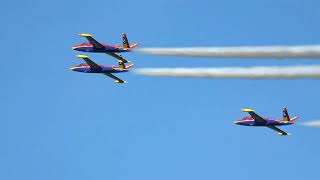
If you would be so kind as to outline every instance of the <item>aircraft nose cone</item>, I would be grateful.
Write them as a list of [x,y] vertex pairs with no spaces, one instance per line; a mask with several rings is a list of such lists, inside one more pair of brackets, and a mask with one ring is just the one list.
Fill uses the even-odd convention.
[[73,67],[71,67],[68,69],[74,71],[75,68]]
[[232,122],[235,124],[236,124],[240,123],[237,121]]
[[73,49],[71,50],[76,50],[78,48],[74,46],[70,47]]

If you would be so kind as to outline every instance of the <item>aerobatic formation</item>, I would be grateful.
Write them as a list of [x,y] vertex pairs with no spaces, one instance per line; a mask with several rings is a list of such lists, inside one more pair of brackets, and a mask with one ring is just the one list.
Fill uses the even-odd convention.
[[127,82],[112,74],[113,73],[118,73],[127,72],[135,65],[133,64],[126,65],[125,63],[130,63],[130,62],[117,53],[129,52],[133,49],[139,45],[139,43],[135,43],[130,45],[128,40],[126,34],[122,34],[123,46],[112,45],[102,44],[93,38],[91,34],[82,33],[78,35],[86,38],[90,42],[77,45],[72,47],[73,50],[84,52],[100,53],[104,53],[113,57],[118,60],[118,66],[110,66],[100,65],[91,60],[88,56],[84,55],[77,55],[78,58],[81,58],[86,62],[68,69],[79,72],[88,73],[98,73],[103,74],[115,80],[116,83],[123,83]]
[[[195,77],[216,78],[234,78],[267,79],[272,78],[283,79],[306,78],[320,78],[320,66],[297,66],[295,67],[253,67],[241,68],[237,67],[221,68],[195,68],[191,69],[185,68],[151,68],[139,69],[134,72],[139,74],[153,76]],[[211,48],[210,51],[204,48],[200,49],[185,48],[185,49],[146,48],[135,51],[138,52],[163,55],[192,56],[225,57],[243,57],[250,58],[254,57],[263,58],[271,57],[282,58],[295,58],[299,57],[316,58],[320,55],[320,46],[307,46],[305,47],[296,46],[292,47],[272,47],[256,48],[252,49],[248,48]],[[83,33],[78,35],[86,38],[89,42],[78,45],[72,47],[73,50],[84,52],[97,53],[104,53],[118,59],[118,66],[107,66],[98,64],[91,60],[88,56],[80,54],[76,56],[82,59],[86,62],[68,69],[78,72],[87,73],[97,73],[105,75],[115,80],[116,83],[125,83],[125,81],[112,74],[127,72],[135,65],[117,53],[129,52],[139,45],[139,43],[129,44],[126,34],[122,34],[122,46],[102,44],[93,38],[92,35]],[[253,109],[242,109],[243,112],[248,112],[250,116],[233,122],[234,124],[246,126],[254,126],[267,127],[278,132],[279,135],[288,136],[288,133],[278,128],[277,126],[292,125],[300,116],[295,116],[290,119],[287,109],[283,107],[283,118],[278,120],[271,118],[264,118],[255,113]],[[313,122],[312,126],[319,124]]]

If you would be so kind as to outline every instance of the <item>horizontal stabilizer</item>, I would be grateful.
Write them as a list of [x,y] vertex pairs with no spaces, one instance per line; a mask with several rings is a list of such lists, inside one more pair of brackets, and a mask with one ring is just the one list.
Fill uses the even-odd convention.
[[132,49],[140,45],[140,43],[135,43],[131,45],[130,44],[130,49]]
[[250,109],[242,109],[243,112],[254,112],[254,110]]
[[91,37],[93,35],[85,33],[80,33],[79,36],[86,37]]
[[299,117],[300,116],[295,116],[289,120],[291,121],[289,122],[293,122],[296,121]]

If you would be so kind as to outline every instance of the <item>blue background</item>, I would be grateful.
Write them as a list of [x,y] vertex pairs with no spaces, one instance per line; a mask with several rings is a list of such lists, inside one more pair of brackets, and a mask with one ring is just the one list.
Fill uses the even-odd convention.
[[[2,1],[0,8],[1,31],[1,57],[2,67],[0,73],[1,84],[0,95],[1,100],[0,141],[0,179],[13,180],[66,180],[109,179],[113,180],[226,179],[292,179],[317,179],[319,166],[319,130],[296,125],[282,128],[294,135],[287,137],[281,137],[267,128],[251,128],[234,125],[233,121],[247,115],[239,110],[246,107],[254,108],[260,115],[268,117],[281,117],[281,107],[287,106],[291,115],[301,114],[300,122],[319,118],[319,82],[314,80],[225,80],[178,78],[159,78],[145,77],[129,73],[118,75],[130,83],[122,85],[113,84],[112,80],[101,75],[78,73],[67,69],[83,62],[74,56],[78,53],[71,50],[71,46],[85,41],[77,33],[91,33],[101,42],[112,44],[121,44],[121,33],[126,32],[130,42],[141,42],[143,47],[223,46],[236,45],[277,45],[316,44],[320,42],[319,30],[320,2],[315,0],[225,1],[186,1],[180,0],[146,1],[64,1],[60,0],[52,1],[35,0],[25,1]],[[265,60],[211,59],[166,57],[130,53],[123,56],[135,62],[137,67],[201,67],[316,64],[316,60]],[[108,65],[116,64],[115,60],[103,54],[89,54],[96,62]]]

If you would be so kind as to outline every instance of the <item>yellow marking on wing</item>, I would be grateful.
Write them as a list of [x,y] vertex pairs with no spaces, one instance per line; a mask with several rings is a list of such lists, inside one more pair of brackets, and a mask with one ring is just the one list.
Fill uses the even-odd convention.
[[86,37],[91,37],[93,35],[85,33],[80,33],[79,36]]
[[279,132],[277,134],[282,136],[286,136],[291,135],[289,133],[285,134],[283,134]]
[[88,56],[84,55],[76,55],[76,57],[81,58],[90,58]]
[[254,112],[254,110],[250,109],[242,109],[243,112]]
[[119,84],[126,83],[128,82],[126,81],[124,81],[122,82],[118,80],[115,80],[114,82]]

